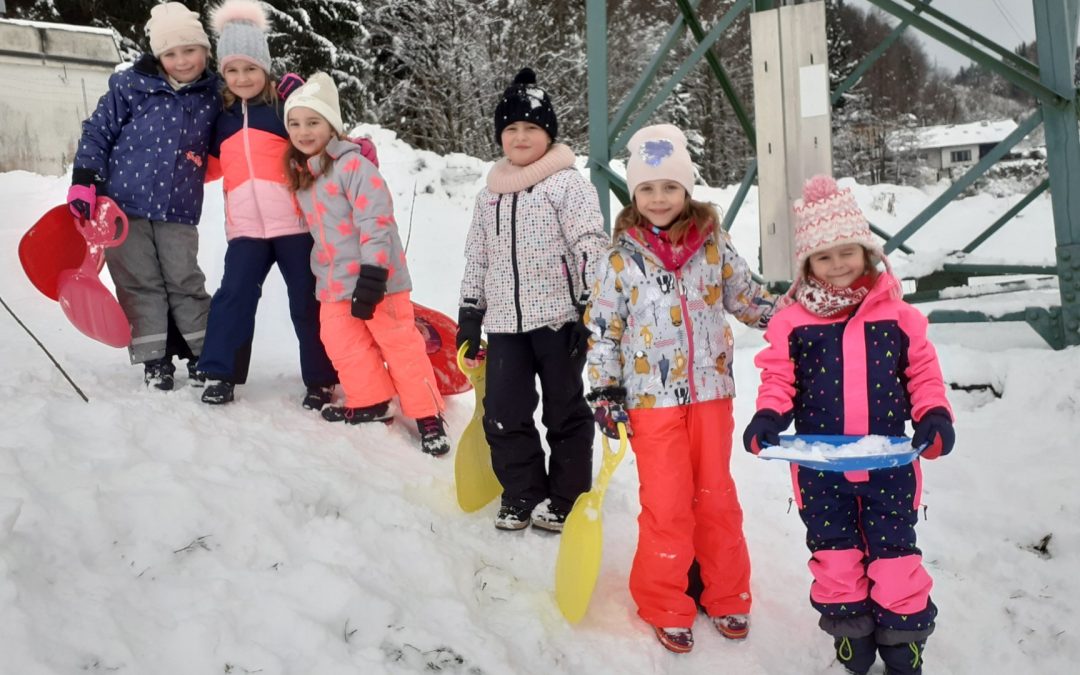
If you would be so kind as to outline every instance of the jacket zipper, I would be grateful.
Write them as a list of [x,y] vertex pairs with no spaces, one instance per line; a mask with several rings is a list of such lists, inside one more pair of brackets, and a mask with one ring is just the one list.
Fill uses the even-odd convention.
[[262,216],[258,198],[255,194],[256,186],[254,166],[250,147],[248,107],[246,101],[242,101],[243,125],[242,132],[244,143],[245,158],[249,172],[249,178],[251,185],[253,200],[260,224],[265,229],[266,223]]
[[496,233],[497,238],[500,233],[500,214],[501,200],[503,195],[499,194],[497,199],[495,217]]
[[516,211],[518,198],[518,194],[514,192],[511,208],[511,259],[514,282],[514,301],[517,320],[517,333],[523,333],[523,319],[520,299],[519,270],[517,258],[516,233]]
[[685,290],[680,268],[674,271],[678,286],[678,291],[683,318],[686,328],[688,339],[688,378],[691,402],[697,402],[697,398],[694,373],[694,340],[692,322],[690,318],[686,301]]

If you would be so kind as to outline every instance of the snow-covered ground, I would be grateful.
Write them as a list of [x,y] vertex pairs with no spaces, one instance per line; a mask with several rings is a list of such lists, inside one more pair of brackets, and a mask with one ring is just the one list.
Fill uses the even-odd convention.
[[[232,406],[208,407],[186,385],[169,394],[147,392],[125,353],[85,339],[23,276],[15,253],[20,236],[42,212],[64,199],[68,179],[14,172],[1,175],[0,296],[91,397],[85,404],[11,315],[0,311],[0,672],[20,675],[90,673],[170,674],[519,673],[840,673],[807,599],[809,581],[801,522],[789,506],[790,479],[783,463],[761,461],[737,450],[733,460],[754,567],[753,631],[745,644],[727,643],[701,619],[694,653],[679,657],[663,650],[634,612],[626,582],[636,539],[636,470],[630,453],[616,473],[605,503],[603,569],[589,613],[577,627],[566,624],[553,602],[553,570],[559,538],[532,530],[510,534],[493,529],[494,505],[469,516],[458,511],[453,494],[453,459],[422,456],[411,423],[360,429],[329,424],[299,406],[302,388],[283,284],[272,271],[261,304],[250,379]],[[925,465],[926,520],[918,528],[941,617],[927,650],[927,673],[1067,673],[1080,661],[1080,498],[1080,465],[1074,443],[1080,435],[1080,351],[1053,352],[1024,324],[932,325],[947,381],[990,385],[997,391],[953,392],[959,444],[951,456]],[[396,202],[418,301],[454,315],[465,229],[486,165],[476,159],[415,151],[383,129],[372,129]],[[947,250],[962,247],[1015,200],[978,196],[952,205],[909,243],[921,253],[914,261],[893,255],[897,270],[932,268]],[[1052,264],[1054,240],[1047,195],[980,249],[978,260]],[[934,197],[912,188],[863,185],[855,193],[876,224],[893,231]],[[764,345],[760,335],[736,324],[736,420],[740,431],[752,414],[757,378],[751,356]],[[225,248],[220,187],[211,185],[202,226],[200,259],[211,290],[219,284]],[[990,311],[1056,302],[1056,289],[938,303]],[[756,196],[752,192],[732,231],[745,258],[757,260]],[[472,414],[472,394],[449,400],[448,419],[456,436]],[[726,207],[735,189],[702,189],[696,194]]]

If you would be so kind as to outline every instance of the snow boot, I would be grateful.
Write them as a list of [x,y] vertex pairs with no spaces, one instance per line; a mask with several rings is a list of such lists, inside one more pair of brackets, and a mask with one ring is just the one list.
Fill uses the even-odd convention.
[[206,384],[207,378],[205,374],[197,370],[197,358],[192,358],[187,361],[188,383],[190,387],[202,387]]
[[527,506],[518,502],[513,502],[509,503],[503,503],[495,519],[495,528],[503,530],[521,530],[527,527],[530,522],[531,513],[535,505]]
[[876,660],[876,651],[877,647],[874,634],[856,638],[844,637],[834,637],[834,645],[838,662],[852,675],[865,675]]
[[415,420],[421,437],[421,448],[424,453],[437,457],[445,455],[450,449],[450,441],[446,433],[444,425],[445,423],[440,414]]
[[149,387],[162,391],[171,391],[174,387],[174,379],[175,367],[172,362],[170,357],[162,357],[164,358],[145,362],[144,365],[144,383]]
[[711,617],[714,626],[723,637],[729,640],[738,641],[744,640],[748,636],[750,624],[750,618],[748,614],[732,614],[720,616]]
[[544,500],[533,512],[531,516],[531,523],[535,527],[552,532],[561,533],[563,529],[566,519],[569,514],[569,509],[563,508],[552,504],[550,500]]
[[668,627],[654,627],[655,634],[660,643],[667,649],[675,653],[688,653],[693,649],[694,642],[692,630],[688,628]]
[[345,422],[353,425],[372,422],[382,422],[386,424],[392,423],[393,417],[389,412],[389,400],[370,406],[353,408],[342,406],[327,407],[322,409],[321,414],[324,420],[331,422]]
[[921,675],[923,663],[923,654],[925,647],[925,641],[921,642],[909,642],[896,645],[879,645],[878,650],[886,667],[886,675]]
[[305,396],[302,402],[303,408],[311,410],[320,410],[332,401],[335,387],[331,385],[329,386],[311,386],[307,387]]
[[234,392],[235,384],[227,381],[216,381],[206,387],[201,397],[201,402],[213,405],[219,405],[229,403],[234,400]]

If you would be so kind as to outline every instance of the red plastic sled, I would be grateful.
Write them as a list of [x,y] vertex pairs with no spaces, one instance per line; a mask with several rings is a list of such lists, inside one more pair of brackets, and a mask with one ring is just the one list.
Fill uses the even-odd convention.
[[458,325],[449,317],[433,309],[413,303],[416,327],[424,338],[427,352],[435,373],[438,391],[443,395],[460,394],[471,390],[472,386],[467,376],[458,369],[455,341]]
[[61,273],[66,270],[80,268],[87,254],[87,242],[76,228],[75,219],[65,203],[51,209],[34,224],[21,239],[18,249],[20,261],[28,278],[37,289],[52,300],[58,300],[57,283]]
[[131,343],[130,325],[116,299],[100,281],[99,274],[104,262],[104,249],[121,245],[127,236],[127,217],[110,198],[103,197],[98,200],[94,218],[90,220],[75,219],[65,204],[51,209],[23,236],[19,248],[20,261],[31,283],[46,296],[58,301],[65,315],[79,331],[92,338],[113,347],[125,347]]

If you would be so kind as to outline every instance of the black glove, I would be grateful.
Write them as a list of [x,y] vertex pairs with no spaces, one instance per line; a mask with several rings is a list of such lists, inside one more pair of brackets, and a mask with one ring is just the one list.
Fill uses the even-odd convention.
[[763,409],[756,412],[743,434],[743,441],[746,451],[756,455],[765,447],[779,444],[779,433],[788,427],[790,422],[788,418],[770,409]]
[[583,323],[583,308],[578,311],[579,317],[577,321],[571,326],[569,333],[569,339],[568,352],[571,359],[575,360],[586,355],[589,348],[589,344],[592,334],[588,327]]
[[625,425],[627,436],[632,436],[628,415],[625,408],[626,389],[622,387],[608,387],[596,390],[592,390],[585,398],[594,409],[594,419],[604,435],[616,440],[620,438],[617,424],[621,423]]
[[955,434],[953,424],[949,413],[944,407],[935,407],[926,412],[920,420],[914,424],[914,431],[911,445],[915,448],[919,448],[925,445],[925,449],[921,451],[921,456],[931,460],[949,454],[953,448],[955,440]]
[[370,320],[374,314],[375,307],[385,296],[387,289],[388,270],[374,265],[361,265],[356,285],[352,297],[351,313],[354,317],[364,320]]
[[458,329],[456,337],[456,346],[459,351],[462,345],[468,342],[468,347],[464,355],[468,359],[475,359],[481,344],[481,332],[484,310],[467,306],[459,308],[458,323]]

